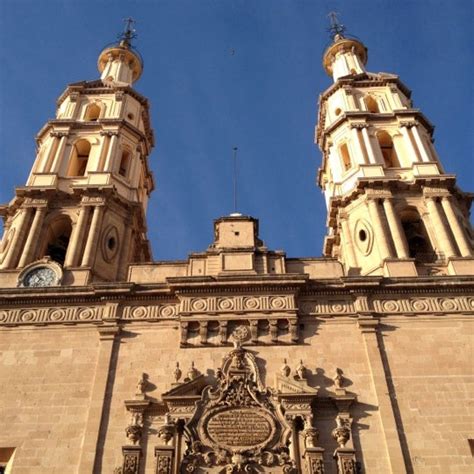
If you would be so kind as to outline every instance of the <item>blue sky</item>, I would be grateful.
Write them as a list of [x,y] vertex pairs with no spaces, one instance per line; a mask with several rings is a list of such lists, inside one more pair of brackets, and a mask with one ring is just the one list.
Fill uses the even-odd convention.
[[134,87],[150,99],[157,145],[149,159],[158,186],[151,197],[148,214],[149,235],[155,260],[185,258],[189,252],[204,250],[212,240],[212,220],[232,212],[232,146],[239,147],[239,211],[260,218],[260,235],[271,249],[284,249],[289,256],[321,256],[327,209],[314,179],[322,156],[313,141],[318,95],[332,83],[321,67],[321,56],[329,41],[327,12],[337,10],[350,33],[360,38],[369,49],[368,71],[397,73],[413,92],[414,102],[436,126],[435,143],[447,172],[457,173],[462,190],[473,189],[473,88],[472,35],[473,1],[414,0],[410,1],[254,0],[56,1],[0,0],[0,158],[1,162],[0,203],[12,199],[14,187],[24,184],[34,159],[34,137],[46,120],[53,117],[56,100],[68,83],[98,78],[96,63],[101,47],[114,40],[126,15],[136,18],[139,37],[136,44],[145,61],[144,75]]

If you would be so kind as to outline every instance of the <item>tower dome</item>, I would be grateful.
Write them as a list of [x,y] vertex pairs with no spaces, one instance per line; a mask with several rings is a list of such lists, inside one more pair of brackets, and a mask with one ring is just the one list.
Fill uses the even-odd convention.
[[132,39],[136,37],[135,31],[132,27],[133,20],[127,19],[125,30],[119,37],[119,42],[113,43],[105,47],[101,52],[99,56],[97,65],[103,82],[111,86],[130,86],[140,78],[143,70],[143,61],[139,53],[133,48],[131,43]]
[[354,38],[345,36],[345,27],[338,22],[336,15],[332,12],[331,17],[331,26],[329,29],[332,35],[333,42],[325,51],[323,57],[323,66],[327,74],[333,77],[335,82],[342,77],[350,75],[357,75],[365,72],[365,66],[367,62],[367,49],[362,42]]

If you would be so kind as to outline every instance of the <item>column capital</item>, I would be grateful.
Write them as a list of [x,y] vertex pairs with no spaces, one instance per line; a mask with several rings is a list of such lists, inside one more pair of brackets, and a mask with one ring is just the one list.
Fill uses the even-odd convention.
[[81,201],[81,205],[86,206],[104,206],[106,203],[106,199],[102,197],[98,197],[84,196]]
[[390,190],[382,189],[366,189],[365,192],[369,202],[371,201],[380,200],[390,199],[394,197],[393,196]]
[[418,124],[419,123],[415,120],[412,120],[408,121],[400,121],[399,124],[400,127],[404,127],[409,128],[416,127]]
[[423,189],[423,196],[426,198],[432,198],[445,197],[449,197],[450,195],[449,191],[444,187],[440,186],[439,187],[431,186],[425,186]]
[[51,137],[60,138],[67,137],[69,134],[69,132],[63,132],[54,131],[50,132],[50,134]]
[[369,128],[369,124],[365,123],[351,123],[350,126],[351,129],[362,129]]

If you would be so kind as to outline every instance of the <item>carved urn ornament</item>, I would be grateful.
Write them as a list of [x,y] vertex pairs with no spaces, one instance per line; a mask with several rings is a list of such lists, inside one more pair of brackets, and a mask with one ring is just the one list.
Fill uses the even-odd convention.
[[350,421],[347,419],[345,419],[338,415],[336,419],[336,424],[337,424],[336,428],[332,432],[332,436],[336,441],[340,448],[344,448],[350,438]]

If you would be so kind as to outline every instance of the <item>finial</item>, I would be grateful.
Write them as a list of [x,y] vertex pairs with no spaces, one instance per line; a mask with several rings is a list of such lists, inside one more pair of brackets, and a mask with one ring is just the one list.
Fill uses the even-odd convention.
[[123,32],[118,35],[118,39],[119,39],[122,46],[127,46],[127,47],[131,46],[131,40],[137,38],[136,31],[133,27],[133,26],[136,22],[133,18],[129,17],[123,20],[125,24],[125,26]]
[[235,145],[233,148],[233,201],[234,213],[232,214],[237,214],[237,153],[238,149]]
[[282,367],[281,368],[281,374],[285,377],[289,377],[290,373],[291,373],[291,369],[288,365],[287,363],[287,359],[285,357],[284,359],[284,363]]
[[182,372],[179,366],[179,362],[176,362],[176,366],[174,372],[175,383],[178,383],[181,377],[182,373]]
[[338,17],[338,13],[334,11],[331,11],[328,15],[328,16],[330,20],[330,26],[327,31],[331,34],[331,38],[334,40],[338,39],[338,37],[343,37],[346,30],[346,27],[342,24],[339,21]]

